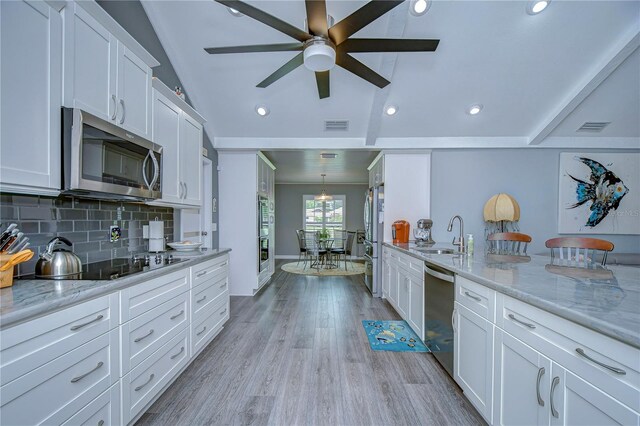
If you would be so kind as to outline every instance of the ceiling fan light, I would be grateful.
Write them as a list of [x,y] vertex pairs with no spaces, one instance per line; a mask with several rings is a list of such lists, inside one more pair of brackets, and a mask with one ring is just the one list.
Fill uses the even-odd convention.
[[399,108],[397,106],[393,105],[389,105],[385,108],[385,112],[388,116],[392,116],[396,114]]
[[240,17],[245,16],[242,13],[235,9],[230,7],[227,7],[227,9],[232,15],[236,17]]
[[531,1],[530,1],[527,7],[527,11],[530,15],[534,15],[538,14],[547,8],[551,0],[533,0]]
[[430,0],[412,0],[410,4],[410,13],[415,16],[419,16],[423,15],[430,9],[432,1]]
[[266,106],[262,105],[257,105],[255,109],[255,110],[258,115],[263,117],[268,115],[270,111]]
[[326,71],[332,69],[335,65],[336,52],[330,45],[323,41],[318,42],[312,42],[305,47],[303,56],[304,58],[304,63],[305,67],[312,71],[317,72]]
[[476,115],[481,112],[482,108],[483,110],[483,105],[481,104],[474,104],[469,107],[467,111],[469,115]]

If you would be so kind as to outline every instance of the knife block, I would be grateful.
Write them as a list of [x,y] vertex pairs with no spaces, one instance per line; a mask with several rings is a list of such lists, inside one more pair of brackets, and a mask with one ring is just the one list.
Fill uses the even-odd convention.
[[[0,271],[0,288],[11,287],[13,284],[14,266],[5,271]],[[0,255],[0,266],[4,265],[4,264],[10,260],[11,255]]]

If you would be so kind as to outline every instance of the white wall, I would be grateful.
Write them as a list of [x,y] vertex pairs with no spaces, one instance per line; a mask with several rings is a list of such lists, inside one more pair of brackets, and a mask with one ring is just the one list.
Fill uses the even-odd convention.
[[[464,218],[465,232],[474,234],[477,253],[482,251],[484,235],[483,205],[494,194],[505,192],[515,197],[521,208],[520,231],[533,237],[528,253],[548,253],[543,243],[548,239],[558,236],[558,199],[559,153],[569,151],[556,149],[483,149],[481,150],[437,150],[432,152],[431,218],[434,222],[433,237],[436,242],[450,243],[454,235],[458,234],[457,221],[452,234],[445,231],[452,215],[459,214]],[[640,235],[589,235],[583,234],[582,236],[607,239],[615,244],[615,252],[631,252],[640,253]]]

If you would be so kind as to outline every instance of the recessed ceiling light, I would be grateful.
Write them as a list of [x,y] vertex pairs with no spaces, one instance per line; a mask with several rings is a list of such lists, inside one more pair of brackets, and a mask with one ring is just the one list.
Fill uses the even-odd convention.
[[432,0],[412,0],[410,4],[410,13],[415,16],[419,16],[423,15],[428,11],[431,6]]
[[397,106],[393,105],[388,105],[385,109],[385,113],[390,116],[392,116],[396,114],[399,108]]
[[467,111],[469,115],[476,115],[481,112],[482,108],[483,110],[483,105],[479,104],[474,104],[469,107]]
[[255,110],[258,115],[263,116],[263,117],[268,115],[270,111],[266,106],[262,105],[257,105],[259,106],[256,106]]
[[551,0],[533,0],[528,3],[527,9],[527,13],[533,15],[537,14],[541,12],[547,8]]
[[227,7],[228,10],[233,16],[238,17],[245,16],[242,13],[235,9],[230,7]]

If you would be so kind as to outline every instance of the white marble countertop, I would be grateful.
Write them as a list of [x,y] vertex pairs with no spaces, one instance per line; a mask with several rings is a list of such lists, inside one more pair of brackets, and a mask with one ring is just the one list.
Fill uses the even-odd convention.
[[4,328],[81,302],[90,299],[110,293],[171,272],[186,268],[222,255],[232,250],[227,248],[220,249],[202,250],[196,253],[178,252],[170,252],[175,257],[187,260],[160,268],[134,274],[113,280],[56,280],[34,279],[14,280],[13,286],[0,289],[0,327]]
[[551,261],[550,256],[533,255],[525,258],[512,256],[486,255],[476,252],[474,256],[460,255],[432,255],[419,252],[412,243],[397,245],[384,242],[384,245],[395,248],[414,257],[428,261],[495,290],[572,321],[640,349],[640,268],[624,266],[607,266],[593,265],[588,268],[583,267],[577,268],[558,260]]

